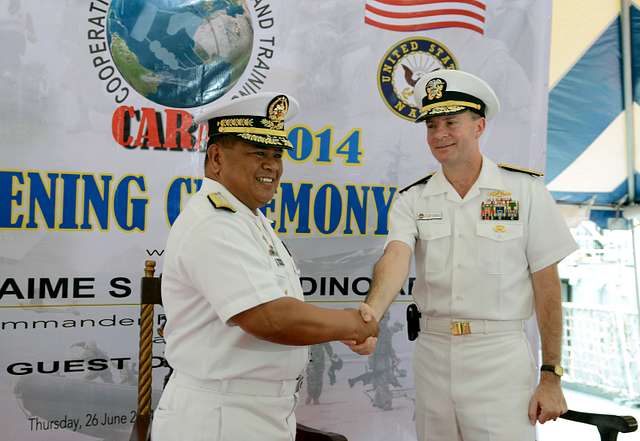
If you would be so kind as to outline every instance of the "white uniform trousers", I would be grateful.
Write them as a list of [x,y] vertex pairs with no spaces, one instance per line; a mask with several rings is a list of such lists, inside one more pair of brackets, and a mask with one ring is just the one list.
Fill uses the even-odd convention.
[[524,331],[514,331],[486,334],[482,333],[456,336],[441,333],[421,332],[417,341],[414,359],[416,394],[416,427],[419,441],[535,441],[535,427],[528,421],[528,404],[537,383],[537,370],[529,343]]
[[205,382],[174,373],[164,390],[161,398],[153,417],[152,428],[152,441],[295,441],[296,421],[294,410],[298,394],[291,390],[281,394],[277,393],[265,395],[255,388],[245,385],[241,388],[235,387],[232,379],[228,390],[218,382]]

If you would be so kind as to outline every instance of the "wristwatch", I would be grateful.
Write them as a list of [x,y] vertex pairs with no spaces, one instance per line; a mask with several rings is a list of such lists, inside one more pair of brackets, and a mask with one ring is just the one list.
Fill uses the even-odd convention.
[[564,369],[559,365],[555,365],[543,364],[540,368],[541,371],[546,371],[554,373],[556,376],[560,377],[564,374]]

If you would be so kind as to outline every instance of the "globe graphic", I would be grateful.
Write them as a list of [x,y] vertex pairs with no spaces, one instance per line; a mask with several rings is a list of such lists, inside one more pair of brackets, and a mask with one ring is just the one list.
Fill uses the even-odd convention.
[[200,106],[211,102],[228,92],[240,78],[250,59],[253,43],[253,30],[248,9],[245,0],[112,0],[107,19],[107,39],[112,58],[124,80],[141,95],[163,106],[184,108]]

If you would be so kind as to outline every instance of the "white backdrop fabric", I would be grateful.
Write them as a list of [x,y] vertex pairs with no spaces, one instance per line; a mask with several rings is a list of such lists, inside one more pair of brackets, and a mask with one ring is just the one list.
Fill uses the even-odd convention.
[[[291,121],[289,136],[297,149],[287,156],[280,191],[265,210],[298,262],[307,301],[334,307],[354,307],[366,294],[373,263],[379,257],[387,228],[388,209],[396,190],[431,172],[436,165],[425,143],[425,126],[409,121],[413,110],[411,86],[422,73],[440,67],[463,69],[481,76],[494,87],[504,110],[490,123],[482,141],[483,152],[496,161],[542,170],[545,163],[550,0],[470,0],[427,5],[429,1],[399,2],[388,1],[280,0],[147,1],[99,0],[30,1],[0,0],[0,274],[0,438],[8,440],[126,440],[135,414],[139,284],[145,259],[154,258],[162,270],[162,252],[170,225],[201,179],[203,155],[194,149],[198,136],[190,119],[205,103],[260,91],[284,91],[298,98],[302,112]],[[339,343],[315,348],[298,411],[299,422],[345,434],[351,440],[414,440],[414,390],[411,363],[412,345],[407,340],[403,313],[413,284],[410,278],[382,328],[386,336],[377,359],[355,356]],[[398,17],[418,30],[400,30],[365,23],[365,7],[378,6],[374,15],[399,14],[380,21],[393,25]],[[162,338],[154,344],[156,386],[167,370],[162,365]]]

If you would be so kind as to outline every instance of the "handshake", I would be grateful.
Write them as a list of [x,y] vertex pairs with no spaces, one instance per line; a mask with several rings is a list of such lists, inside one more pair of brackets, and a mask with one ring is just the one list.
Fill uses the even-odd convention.
[[351,340],[343,340],[342,342],[346,345],[353,351],[361,355],[371,355],[375,350],[379,330],[378,323],[373,310],[367,303],[361,303],[358,309],[346,309],[353,316],[353,320],[355,324],[355,337]]

